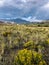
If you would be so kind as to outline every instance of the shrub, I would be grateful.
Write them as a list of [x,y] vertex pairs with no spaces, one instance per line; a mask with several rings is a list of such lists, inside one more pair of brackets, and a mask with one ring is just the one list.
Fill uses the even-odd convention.
[[42,54],[37,53],[37,52],[25,49],[19,51],[17,56],[16,56],[14,61],[14,65],[46,65],[46,63],[42,58]]

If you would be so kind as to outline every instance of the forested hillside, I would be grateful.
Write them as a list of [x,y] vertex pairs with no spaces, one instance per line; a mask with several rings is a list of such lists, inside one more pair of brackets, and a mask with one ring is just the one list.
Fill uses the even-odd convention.
[[3,24],[0,24],[0,65],[49,65],[49,27],[36,27],[38,26],[34,27],[33,27],[28,24],[29,25],[25,25],[21,24],[23,25],[17,24],[5,24],[7,25]]

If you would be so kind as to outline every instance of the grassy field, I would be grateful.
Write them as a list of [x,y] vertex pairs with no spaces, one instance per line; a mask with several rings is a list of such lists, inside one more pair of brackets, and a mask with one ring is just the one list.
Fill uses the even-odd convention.
[[34,27],[26,25],[15,24],[11,25],[13,24],[8,24],[4,25],[6,24],[1,25],[0,23],[0,65],[49,65],[49,27]]

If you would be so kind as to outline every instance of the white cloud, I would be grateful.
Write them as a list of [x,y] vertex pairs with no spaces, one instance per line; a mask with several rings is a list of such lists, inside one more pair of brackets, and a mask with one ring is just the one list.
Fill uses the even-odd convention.
[[[14,8],[20,10],[20,15],[19,15],[19,11],[18,11],[18,16],[22,15],[23,16],[29,14],[27,17],[27,18],[26,18],[27,20],[36,20],[37,19],[38,14],[41,15],[40,13],[42,13],[46,11],[45,16],[46,16],[46,14],[48,15],[49,14],[49,0],[0,0],[0,8],[3,7],[5,8],[5,6],[7,6],[7,8],[10,8],[11,7],[11,8]],[[33,13],[34,8],[37,10]],[[10,14],[6,13],[7,16],[10,16]],[[30,12],[32,12],[32,16],[30,15]],[[12,12],[14,12],[14,9],[12,9]],[[12,13],[9,11],[9,13]],[[34,16],[34,17],[31,17]],[[16,15],[17,16],[17,14]],[[9,9],[10,10],[10,9]],[[16,11],[15,12],[16,12]],[[1,12],[0,12],[1,13]],[[29,17],[28,17],[29,16]]]
[[49,1],[48,1],[41,6],[39,6],[37,10],[35,16],[37,17],[35,18],[41,19],[45,19],[49,17]]
[[45,10],[49,9],[49,2],[48,2],[42,6],[41,9]]
[[44,8],[49,8],[49,1],[45,6],[44,4]]
[[0,0],[0,5],[3,6],[5,5],[6,7],[8,5],[17,7],[21,7],[23,4],[23,7],[27,7],[26,6],[28,7],[29,4],[32,8],[32,6],[37,4],[38,3],[39,5],[38,1],[40,0]]
[[26,0],[20,0],[25,3],[28,1]]
[[32,17],[30,16],[26,18],[22,18],[22,19],[32,22],[41,22],[43,20],[39,20],[35,17],[37,16]]
[[10,5],[8,4],[12,3],[12,0],[0,0],[0,7],[4,7]]
[[5,0],[0,0],[0,7],[4,6]]
[[42,20],[37,19],[37,17],[35,15],[31,20],[31,22],[41,22]]
[[35,16],[31,19],[35,20],[36,18],[36,16]]
[[[44,3],[49,1],[49,0],[43,0],[45,1],[41,0],[0,0],[0,6],[2,4],[7,5],[11,5],[14,6],[15,5],[20,6],[20,4],[24,4],[22,5],[27,6],[29,4],[30,6],[30,3],[33,7],[34,4],[34,6],[44,4]],[[5,3],[6,3],[7,4],[5,4]]]
[[29,21],[31,21],[31,18],[33,17],[30,16],[26,18],[23,17],[22,19]]
[[20,9],[26,9],[24,10],[28,9],[26,10],[30,9],[29,10],[33,8],[34,7],[41,7],[38,5],[41,5],[49,0],[45,1],[47,0],[42,1],[44,0],[0,0],[0,7],[8,6],[13,7]]

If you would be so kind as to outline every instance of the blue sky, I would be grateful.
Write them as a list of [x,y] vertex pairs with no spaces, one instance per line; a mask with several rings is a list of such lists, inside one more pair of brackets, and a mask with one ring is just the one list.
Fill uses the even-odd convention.
[[23,18],[23,19],[31,21],[36,20],[42,20],[49,19],[49,0],[0,0],[0,19],[5,18],[9,19],[10,18]]

